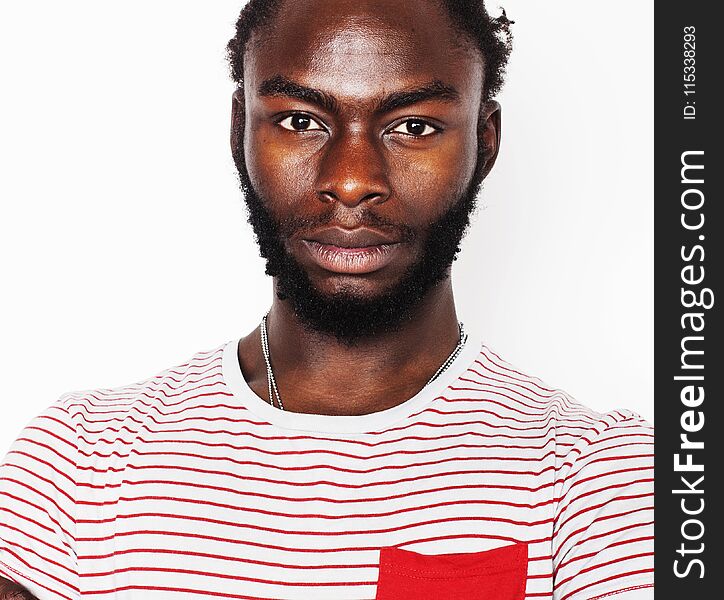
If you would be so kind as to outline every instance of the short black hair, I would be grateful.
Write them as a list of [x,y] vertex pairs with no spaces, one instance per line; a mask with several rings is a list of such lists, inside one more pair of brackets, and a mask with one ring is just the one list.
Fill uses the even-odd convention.
[[[513,22],[508,19],[504,10],[499,17],[493,18],[489,15],[482,0],[438,0],[448,12],[454,24],[471,39],[483,56],[485,65],[485,78],[483,98],[486,101],[494,97],[500,90],[503,85],[505,70],[512,47],[512,35],[510,26]],[[227,43],[227,52],[232,78],[239,86],[243,86],[244,55],[248,41],[256,30],[271,21],[281,0],[250,0],[242,10],[236,24],[236,35]]]

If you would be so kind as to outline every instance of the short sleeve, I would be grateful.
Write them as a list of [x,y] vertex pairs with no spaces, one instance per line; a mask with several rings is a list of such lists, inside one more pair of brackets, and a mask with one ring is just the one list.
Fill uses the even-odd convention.
[[75,495],[77,439],[76,432],[66,408],[60,400],[30,423],[21,433],[0,465],[0,575],[23,586],[40,600],[71,600],[79,597],[77,558],[75,550]]
[[631,411],[615,411],[604,416],[573,445],[560,465],[556,485],[556,507],[553,538],[554,600],[644,600],[653,598],[653,547],[654,541],[653,490],[653,428]]

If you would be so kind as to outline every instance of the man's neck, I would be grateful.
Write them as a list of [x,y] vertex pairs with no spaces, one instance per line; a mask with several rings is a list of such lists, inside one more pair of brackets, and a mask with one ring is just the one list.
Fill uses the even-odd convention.
[[[396,331],[365,339],[350,347],[329,335],[309,330],[299,321],[287,301],[274,300],[267,322],[269,348],[274,375],[285,410],[292,412],[335,415],[354,415],[367,414],[396,406],[415,395],[427,382],[455,348],[459,340],[459,330],[451,283],[449,278],[433,288],[416,310],[412,319]],[[259,326],[239,342],[238,354],[242,372],[251,389],[268,402],[267,370],[261,349]]]

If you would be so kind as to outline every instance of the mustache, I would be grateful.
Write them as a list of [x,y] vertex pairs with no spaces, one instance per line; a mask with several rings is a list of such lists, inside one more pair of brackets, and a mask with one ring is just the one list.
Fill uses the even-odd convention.
[[[334,206],[329,208],[320,213],[312,215],[293,215],[275,222],[280,234],[286,238],[301,237],[321,227],[340,225],[335,216]],[[359,215],[354,224],[354,228],[366,227],[390,234],[396,239],[406,242],[412,241],[418,235],[415,229],[403,223],[396,223],[366,208]],[[346,223],[345,228],[350,228]]]

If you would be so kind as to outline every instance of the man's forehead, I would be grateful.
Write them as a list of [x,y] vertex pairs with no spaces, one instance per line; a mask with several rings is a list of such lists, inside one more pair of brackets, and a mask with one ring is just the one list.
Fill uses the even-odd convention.
[[[445,81],[464,90],[467,79],[475,89],[482,86],[482,61],[478,51],[460,38],[460,33],[453,27],[449,17],[436,2],[385,2],[381,0],[364,0],[360,3],[289,0],[282,4],[271,28],[252,41],[245,57],[245,81],[256,88],[265,80],[279,74],[314,88],[334,91],[335,95],[361,99],[375,90],[377,96],[382,90],[393,91],[433,81]],[[291,9],[305,6],[303,13]]]
[[268,16],[262,28],[269,32],[282,34],[285,39],[291,34],[309,32],[315,34],[323,31],[346,30],[357,27],[372,30],[383,27],[402,32],[411,31],[423,34],[429,29],[441,33],[441,28],[455,29],[450,15],[442,0],[276,0],[272,14]]

